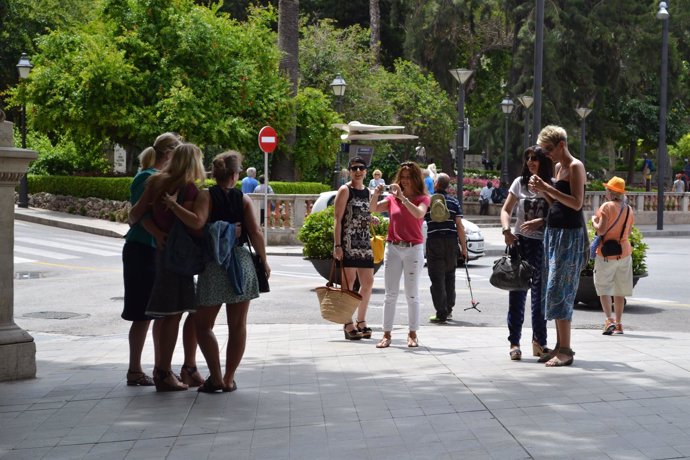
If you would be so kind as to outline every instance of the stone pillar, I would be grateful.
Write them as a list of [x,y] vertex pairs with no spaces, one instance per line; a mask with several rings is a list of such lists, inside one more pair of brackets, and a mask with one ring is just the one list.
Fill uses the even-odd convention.
[[14,275],[13,257],[14,241],[14,198],[15,188],[27,170],[29,163],[38,156],[32,151],[13,147],[13,124],[2,121],[0,125],[0,235],[4,235],[0,239],[0,381],[4,381],[28,378],[34,378],[36,373],[35,344],[32,336],[13,322],[13,307],[14,295],[13,291]]

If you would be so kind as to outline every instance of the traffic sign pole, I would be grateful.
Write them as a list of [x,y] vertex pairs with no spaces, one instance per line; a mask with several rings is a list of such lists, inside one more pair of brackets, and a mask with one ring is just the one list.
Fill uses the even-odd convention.
[[268,154],[273,152],[277,146],[278,142],[277,132],[271,126],[265,126],[259,131],[258,140],[259,147],[264,153],[264,195],[263,199],[264,205],[264,220],[263,224],[264,230],[264,242],[266,246],[268,243],[268,217],[269,213],[268,200],[269,174],[268,163]]

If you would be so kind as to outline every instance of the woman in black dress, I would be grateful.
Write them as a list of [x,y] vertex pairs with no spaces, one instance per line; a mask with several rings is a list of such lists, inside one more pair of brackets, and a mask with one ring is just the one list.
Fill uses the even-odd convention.
[[357,318],[356,325],[351,322],[344,325],[344,335],[347,340],[357,340],[371,337],[372,331],[366,324],[366,313],[373,286],[374,274],[374,262],[370,239],[370,229],[371,215],[369,210],[370,200],[370,191],[364,184],[367,166],[364,160],[359,157],[350,158],[348,167],[351,180],[339,188],[335,200],[335,221],[333,258],[343,264],[350,289],[352,289],[356,278],[359,278],[360,288],[359,293],[362,299],[357,309]]

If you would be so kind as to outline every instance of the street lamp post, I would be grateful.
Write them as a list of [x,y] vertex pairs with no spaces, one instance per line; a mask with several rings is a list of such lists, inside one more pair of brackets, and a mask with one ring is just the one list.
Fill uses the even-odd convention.
[[464,86],[474,71],[466,69],[459,68],[450,70],[450,72],[459,83],[458,96],[458,116],[456,136],[456,152],[457,182],[456,186],[457,190],[457,198],[461,206],[463,205],[464,185],[464,162],[465,150],[464,146],[465,130],[465,120],[464,109],[465,95]]
[[505,122],[504,152],[504,155],[502,169],[502,183],[508,184],[509,179],[508,174],[508,125],[509,117],[512,112],[514,108],[514,103],[507,94],[506,97],[502,100],[501,104],[501,108],[504,114]]
[[[342,102],[345,92],[347,84],[340,74],[338,73],[330,85],[333,92],[337,99],[337,110],[339,114],[342,114]],[[334,177],[333,184],[336,191],[340,187],[339,181],[341,166],[341,154],[342,148],[340,148],[336,155]]]
[[574,109],[580,118],[581,122],[581,135],[579,157],[580,155],[580,161],[585,165],[585,148],[586,136],[585,132],[586,126],[585,120],[592,110],[586,107],[579,107]]
[[534,62],[534,88],[533,92],[534,96],[533,121],[533,128],[532,132],[536,134],[540,131],[541,127],[542,90],[543,58],[544,30],[544,0],[536,0],[535,35]]
[[658,168],[657,175],[658,185],[657,208],[657,230],[663,230],[664,195],[666,160],[666,122],[667,100],[668,49],[668,39],[669,21],[668,2],[660,1],[656,18],[662,21],[662,34],[660,100],[659,126],[658,145]]
[[529,117],[529,110],[532,105],[534,101],[534,97],[527,95],[523,95],[518,97],[519,101],[524,108],[524,129],[523,150],[525,150],[529,147],[530,143]]
[[[23,52],[17,65],[16,64],[20,81],[28,78],[30,72],[33,67],[26,53]],[[22,208],[28,208],[28,185],[27,176],[25,173],[20,180],[19,189],[19,195],[18,206]],[[22,101],[21,116],[21,145],[22,149],[26,149],[26,105],[24,101]]]

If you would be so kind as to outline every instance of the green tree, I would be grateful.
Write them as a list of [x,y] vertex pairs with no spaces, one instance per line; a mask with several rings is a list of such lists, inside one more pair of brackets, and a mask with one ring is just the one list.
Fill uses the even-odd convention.
[[244,151],[256,149],[256,134],[262,125],[271,124],[280,133],[285,131],[290,110],[289,87],[287,81],[278,75],[279,52],[276,46],[276,36],[270,27],[276,16],[269,10],[254,10],[247,23],[239,23],[213,9],[197,6],[190,0],[106,0],[97,18],[73,30],[58,30],[40,39],[34,69],[27,88],[31,123],[37,129],[47,133],[63,132],[78,145],[85,139],[103,139],[119,143],[132,154],[149,144],[162,131],[176,131],[197,144],[219,145]]

